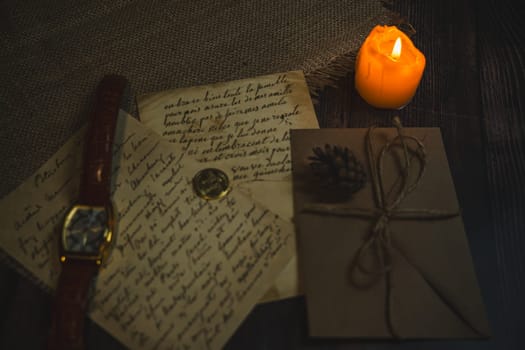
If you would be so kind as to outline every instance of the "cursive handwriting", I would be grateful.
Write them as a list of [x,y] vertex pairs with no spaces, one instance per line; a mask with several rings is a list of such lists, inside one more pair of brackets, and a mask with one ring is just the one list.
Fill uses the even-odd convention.
[[[274,215],[243,197],[231,194],[217,201],[206,201],[196,196],[191,189],[191,178],[195,172],[188,172],[187,160],[174,151],[184,152],[183,148],[165,147],[153,138],[144,140],[137,131],[121,151],[137,154],[130,160],[123,159],[121,165],[132,178],[147,173],[153,181],[145,181],[138,186],[132,181],[121,181],[124,187],[116,193],[116,199],[124,204],[120,209],[119,256],[131,266],[141,266],[131,270],[115,269],[113,273],[101,274],[99,282],[114,296],[99,294],[100,302],[96,303],[120,329],[135,330],[140,319],[156,334],[143,338],[145,348],[168,348],[175,343],[181,348],[215,348],[225,340],[224,334],[233,330],[237,312],[250,304],[248,300],[263,277],[271,273],[272,257],[286,254],[292,245],[275,233],[283,223]],[[143,296],[136,299],[126,298],[123,288],[132,288]],[[193,102],[184,98],[166,110],[175,111],[178,103],[188,109]],[[237,88],[213,97],[218,102],[224,95],[241,93]],[[187,112],[184,123],[195,122]],[[271,88],[260,86],[259,93]],[[124,270],[127,274],[125,279],[121,278]],[[201,97],[211,99],[212,95]]]
[[156,97],[151,103],[147,100],[139,101],[139,109],[145,123],[171,142],[181,146],[185,154],[203,162],[228,161],[234,176],[233,180],[279,179],[289,175],[291,170],[291,163],[289,143],[289,128],[294,127],[317,127],[317,122],[309,98],[304,98],[306,85],[297,71],[262,77],[257,80],[245,80],[210,86],[196,90],[192,89],[182,89],[163,98]]
[[[119,121],[123,142],[118,143],[114,151],[124,156],[118,157],[114,182],[118,184],[113,197],[118,219],[115,248],[97,276],[90,312],[91,317],[128,347],[146,349],[213,349],[222,347],[243,319],[258,301],[265,289],[291,257],[294,250],[293,229],[290,225],[237,191],[233,191],[219,200],[207,201],[195,195],[192,189],[192,178],[201,166],[182,155],[185,149],[166,143],[129,116]],[[27,186],[0,202],[0,209],[7,214],[0,219],[0,247],[8,251],[32,273],[53,288],[58,280],[58,243],[63,219],[76,196],[69,188],[78,183],[78,174],[73,177],[65,165],[81,161],[81,152],[75,159],[65,156],[78,146],[81,134],[63,148],[55,158],[38,171],[38,188],[34,189],[36,176],[30,179]],[[216,90],[200,97],[219,103],[225,99],[242,98],[245,90],[250,90],[254,98],[278,89],[284,93],[289,89],[284,76],[274,82],[224,91],[218,96]],[[185,122],[197,123],[191,111],[195,100],[182,98],[167,109],[171,112],[182,106],[187,110]],[[237,125],[239,133],[260,129],[257,123]],[[285,158],[269,152],[272,162],[278,162]],[[213,138],[214,146],[226,142],[228,138]],[[202,127],[209,127],[203,120]]]

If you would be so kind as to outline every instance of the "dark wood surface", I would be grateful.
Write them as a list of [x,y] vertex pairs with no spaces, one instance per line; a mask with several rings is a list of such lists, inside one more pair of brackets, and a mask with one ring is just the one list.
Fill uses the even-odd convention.
[[[367,105],[354,91],[352,74],[337,82],[337,88],[328,88],[320,97],[317,113],[322,127],[366,127],[372,124],[389,125],[390,116],[399,114],[405,126],[440,127],[455,184],[476,269],[493,334],[489,340],[463,341],[413,341],[401,342],[312,339],[308,337],[304,299],[299,297],[257,306],[226,345],[226,349],[494,349],[524,349],[525,341],[521,338],[525,333],[525,196],[525,51],[525,32],[520,24],[524,19],[519,0],[456,0],[422,1],[395,0],[391,7],[418,30],[412,38],[415,44],[427,57],[427,66],[420,86],[412,102],[401,111],[377,110]],[[0,314],[10,316],[0,317],[0,349],[32,349],[44,343],[48,325],[50,297],[14,272],[2,272],[2,283],[13,285],[0,298]],[[92,323],[88,328],[89,349],[120,349],[121,345]]]
[[441,127],[443,137],[462,212],[474,262],[492,330],[492,336],[489,340],[461,341],[416,341],[400,342],[309,339],[307,335],[306,312],[302,298],[298,298],[257,307],[228,344],[227,349],[519,349],[525,348],[525,276],[525,34],[521,24],[525,19],[518,1],[484,0],[480,1],[442,0],[438,1],[395,1],[392,8],[408,21],[417,31],[412,38],[415,44],[427,57],[427,66],[420,86],[412,102],[401,111],[377,110],[367,105],[354,91],[352,74],[338,82],[337,88],[329,88],[322,94],[317,112],[322,127],[367,127],[371,124],[389,125],[391,117],[398,114],[405,126]]

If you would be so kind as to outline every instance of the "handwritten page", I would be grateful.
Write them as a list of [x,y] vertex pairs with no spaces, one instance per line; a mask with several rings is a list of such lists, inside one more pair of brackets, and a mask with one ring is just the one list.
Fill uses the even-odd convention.
[[[131,117],[122,115],[119,120],[118,135],[114,151],[113,199],[119,215],[116,245],[107,264],[100,270],[91,302],[90,317],[130,349],[216,349],[222,347],[295,252],[294,230],[290,224],[235,189],[222,199],[207,201],[196,196],[191,187],[192,176],[202,168],[202,164],[194,162]],[[0,246],[45,285],[55,288],[59,275],[58,250],[59,231],[65,214],[77,195],[84,133],[80,131],[31,177],[18,188],[0,201]]]
[[[140,117],[142,122],[171,142],[180,146],[185,154],[210,165],[219,164],[221,168],[228,168],[241,189],[252,198],[290,222],[293,215],[290,145],[290,129],[319,128],[307,86],[302,71],[292,71],[248,79],[167,91],[143,95],[137,98]],[[294,257],[262,301],[294,296],[300,293],[298,280],[296,259]]]

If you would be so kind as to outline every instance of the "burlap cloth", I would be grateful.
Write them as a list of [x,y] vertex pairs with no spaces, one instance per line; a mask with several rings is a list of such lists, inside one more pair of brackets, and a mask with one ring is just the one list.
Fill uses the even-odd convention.
[[202,0],[148,1],[99,0],[87,1],[53,0],[27,1],[5,0],[0,3],[1,46],[0,99],[0,153],[0,198],[12,190],[49,158],[86,120],[94,88],[105,73],[120,73],[129,78],[134,94],[209,83],[297,69],[303,69],[313,94],[336,77],[347,74],[353,67],[351,61],[364,38],[375,24],[389,22],[393,16],[380,0],[226,0],[222,1]]

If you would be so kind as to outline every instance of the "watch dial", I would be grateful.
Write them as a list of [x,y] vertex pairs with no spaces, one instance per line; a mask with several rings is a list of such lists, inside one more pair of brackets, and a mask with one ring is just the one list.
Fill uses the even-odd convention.
[[104,207],[75,207],[66,220],[63,238],[64,251],[72,253],[85,253],[98,254],[100,247],[105,240],[108,230],[108,221],[107,212]]

